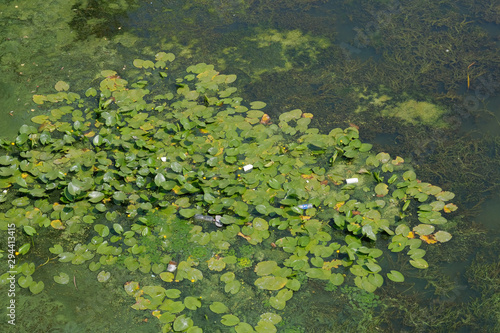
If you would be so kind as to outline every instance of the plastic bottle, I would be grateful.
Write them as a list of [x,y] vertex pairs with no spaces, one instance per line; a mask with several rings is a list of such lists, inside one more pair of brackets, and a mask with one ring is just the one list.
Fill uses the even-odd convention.
[[347,180],[346,178],[346,183],[349,184],[357,183],[358,182],[358,178],[348,178]]
[[313,205],[309,203],[307,204],[302,204],[297,206],[298,208],[303,209],[308,209],[313,208]]
[[248,164],[248,165],[243,166],[243,170],[246,172],[252,169],[253,169],[253,165],[252,164]]
[[196,214],[195,213],[194,218],[196,221],[205,222],[213,222],[216,220],[213,217],[200,214]]
[[220,220],[222,216],[218,215],[216,215],[214,221],[215,219],[215,225],[220,228],[221,227],[223,227],[223,223],[221,222],[220,221]]

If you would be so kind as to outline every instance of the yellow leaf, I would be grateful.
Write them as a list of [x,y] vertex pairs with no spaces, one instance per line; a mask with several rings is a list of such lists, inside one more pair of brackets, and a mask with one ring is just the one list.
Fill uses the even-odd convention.
[[33,101],[37,104],[43,104],[44,101],[47,101],[47,97],[43,95],[33,95]]
[[51,226],[55,229],[60,229],[58,230],[64,229],[65,229],[65,228],[62,223],[61,220],[52,220],[51,222]]
[[339,265],[342,265],[342,260],[336,259],[329,262],[324,262],[322,268],[322,269],[327,270],[331,270],[331,268],[338,268]]

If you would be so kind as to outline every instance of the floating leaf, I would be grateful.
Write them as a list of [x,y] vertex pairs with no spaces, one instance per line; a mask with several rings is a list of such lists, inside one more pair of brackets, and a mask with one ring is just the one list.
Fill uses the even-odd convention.
[[55,85],[55,89],[58,91],[67,91],[69,88],[69,84],[63,81],[58,81]]
[[99,202],[106,196],[101,192],[96,191],[92,191],[88,193],[89,199],[90,202],[95,203]]
[[420,235],[428,235],[433,233],[435,229],[436,228],[432,225],[424,224],[419,224],[413,228],[413,232],[414,231]]
[[201,301],[197,298],[190,296],[189,296],[184,299],[184,303],[186,307],[187,308],[191,310],[195,310],[200,307],[201,307]]
[[395,282],[404,282],[404,277],[400,272],[395,270],[391,270],[390,273],[387,273],[387,277],[391,280]]
[[228,293],[234,294],[238,293],[241,287],[241,283],[237,280],[233,280],[233,281],[226,283],[225,288],[225,292]]
[[33,281],[30,285],[29,287],[30,291],[34,294],[38,294],[44,289],[44,285],[43,281],[40,281],[37,283]]
[[445,213],[449,213],[457,210],[458,207],[452,203],[448,203],[450,204],[446,204],[443,209]]
[[231,314],[227,314],[227,315],[222,316],[221,323],[226,326],[233,326],[237,325],[240,321],[240,320],[238,317]]
[[447,191],[443,191],[435,195],[436,199],[443,201],[448,201],[454,198],[455,196],[455,194],[451,192]]
[[224,313],[229,311],[229,308],[227,306],[220,302],[213,302],[209,307],[212,312],[217,313],[219,314]]
[[211,270],[217,271],[221,271],[225,268],[226,264],[222,258],[217,258],[213,257],[208,260],[208,268]]
[[243,322],[241,322],[235,327],[235,331],[238,333],[254,333],[255,331],[251,325],[247,323]]
[[58,276],[54,276],[54,281],[59,284],[68,284],[69,280],[69,275],[63,272],[61,272]]
[[419,259],[411,260],[410,259],[410,264],[415,267],[420,269],[424,269],[428,268],[428,264],[424,259],[420,258]]
[[283,277],[269,276],[263,276],[265,277],[258,278],[254,283],[256,286],[262,289],[271,290],[278,290],[282,288],[287,284],[288,280],[288,279]]
[[378,196],[384,196],[388,194],[388,185],[384,183],[380,183],[375,187],[375,191]]
[[31,236],[37,233],[35,228],[34,228],[30,226],[24,226],[23,229],[26,234],[30,236]]
[[107,282],[105,281],[109,280],[111,274],[109,273],[111,272],[102,271],[98,274],[97,279],[100,282]]
[[181,293],[181,291],[177,289],[170,289],[165,292],[166,296],[173,299],[178,298],[180,297]]
[[434,234],[435,239],[440,242],[445,242],[449,241],[452,237],[453,236],[449,233],[445,231],[439,231]]
[[193,322],[191,318],[184,316],[186,315],[181,315],[176,318],[173,324],[173,329],[178,332],[187,330],[188,329],[193,326]]

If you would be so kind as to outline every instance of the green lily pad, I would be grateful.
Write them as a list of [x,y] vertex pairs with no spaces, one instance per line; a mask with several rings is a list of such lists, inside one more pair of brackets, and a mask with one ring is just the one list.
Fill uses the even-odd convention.
[[410,264],[415,267],[420,269],[424,269],[428,268],[429,265],[428,264],[424,259],[420,258],[419,259],[411,260],[410,259]]
[[27,275],[29,276],[23,276],[19,277],[18,282],[19,286],[20,286],[23,288],[27,288],[33,283],[33,279],[31,275]]
[[243,322],[241,322],[236,326],[235,327],[235,331],[238,333],[254,333],[255,331],[251,325],[247,323]]
[[274,261],[262,261],[257,264],[254,270],[258,276],[263,276],[272,274],[278,270],[279,268],[276,262]]
[[209,307],[212,312],[217,313],[219,314],[224,313],[229,311],[229,308],[227,306],[220,302],[213,302]]
[[34,281],[30,284],[29,289],[33,294],[38,294],[44,289],[44,285],[43,281],[35,282]]
[[436,228],[432,225],[426,224],[419,224],[413,228],[413,231],[420,235],[428,235],[433,233],[435,229]]
[[384,196],[388,194],[388,185],[383,183],[379,183],[375,188],[375,191],[378,196]]
[[271,290],[278,290],[282,288],[287,284],[288,280],[288,279],[283,277],[269,276],[263,276],[265,277],[258,278],[254,283],[256,286],[262,289]]
[[102,271],[97,275],[97,280],[100,282],[104,282],[108,281],[111,275],[110,272]]
[[225,292],[228,293],[234,294],[238,293],[241,288],[241,284],[240,281],[236,280],[234,280],[227,283],[226,282],[225,288]]
[[391,280],[395,282],[404,282],[404,277],[400,272],[395,270],[391,270],[390,273],[387,273],[387,277]]
[[69,280],[69,275],[63,272],[61,272],[58,276],[54,276],[54,281],[59,284],[68,284]]
[[55,89],[58,91],[67,91],[69,88],[69,84],[63,81],[58,81],[55,85]]
[[173,327],[174,331],[179,332],[184,331],[188,329],[194,325],[193,320],[185,315],[181,315],[176,318],[173,324]]
[[191,310],[195,310],[200,307],[201,307],[201,301],[197,298],[190,296],[189,296],[184,299],[184,303],[186,307],[187,308]]
[[240,321],[240,319],[236,316],[231,314],[227,314],[227,315],[222,316],[221,323],[226,326],[233,326],[237,325]]
[[434,236],[436,240],[443,243],[443,242],[447,242],[447,241],[451,240],[452,236],[451,234],[445,231],[439,231],[435,233]]
[[222,258],[217,258],[213,257],[208,260],[208,268],[211,270],[218,271],[222,271],[226,266],[226,264]]
[[181,293],[181,291],[177,289],[168,289],[165,294],[166,294],[166,296],[173,299],[178,298],[180,297]]
[[435,195],[436,199],[443,201],[448,201],[454,198],[455,196],[455,194],[451,192],[447,191],[443,191]]

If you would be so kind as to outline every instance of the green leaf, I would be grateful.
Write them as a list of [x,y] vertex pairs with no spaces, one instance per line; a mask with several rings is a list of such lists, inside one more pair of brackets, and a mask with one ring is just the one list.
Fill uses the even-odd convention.
[[251,102],[250,105],[251,108],[257,110],[264,108],[267,104],[265,102],[257,101],[253,101],[255,102]]
[[44,289],[44,285],[43,281],[40,281],[37,283],[33,281],[29,287],[30,291],[34,294],[38,294]]
[[228,293],[234,294],[238,293],[241,287],[241,283],[237,280],[233,280],[233,281],[226,283],[225,288],[225,292]]
[[390,273],[387,273],[387,277],[391,280],[395,282],[404,282],[404,277],[400,272],[395,270],[391,270]]
[[63,81],[58,81],[55,85],[55,89],[58,91],[67,91],[69,88],[69,84]]
[[111,272],[101,271],[97,276],[97,280],[100,282],[105,282],[109,280],[111,274],[109,273]]
[[23,288],[27,288],[33,283],[33,279],[31,275],[27,275],[29,276],[22,276],[18,278],[18,284]]
[[59,254],[63,252],[63,249],[61,245],[57,244],[53,246],[54,247],[49,248],[49,251],[54,254]]
[[455,194],[451,192],[447,191],[443,191],[435,195],[436,199],[443,201],[448,201],[454,198],[455,196]]
[[54,276],[54,281],[59,284],[68,284],[69,280],[69,275],[63,272],[61,272],[58,276]]
[[360,147],[359,146],[359,151],[362,152],[367,152],[372,149],[370,148],[374,145],[366,143],[362,143]]
[[212,312],[217,313],[219,314],[224,313],[229,311],[229,308],[227,306],[220,302],[213,302],[209,307]]
[[102,192],[94,191],[92,191],[88,193],[89,199],[90,197],[89,202],[94,203],[100,202],[105,196]]
[[445,231],[439,231],[434,234],[435,239],[440,242],[445,242],[449,241],[452,237],[453,236],[449,233]]
[[278,270],[279,268],[276,262],[274,261],[262,261],[257,264],[254,270],[258,276],[263,276],[272,274]]
[[196,214],[197,210],[195,209],[180,209],[179,212],[179,214],[185,218],[190,218]]
[[265,277],[258,278],[254,283],[255,285],[261,289],[272,290],[278,290],[282,288],[287,284],[288,280],[288,279],[283,277],[269,276],[263,276]]
[[23,228],[24,232],[30,236],[32,236],[37,233],[35,228],[34,228],[30,226],[24,226]]
[[201,307],[201,301],[197,298],[190,296],[189,296],[184,299],[184,304],[186,307],[187,308],[191,310],[195,310],[200,307]]
[[378,196],[384,196],[388,194],[388,185],[384,183],[380,183],[375,187],[375,191]]
[[424,259],[420,258],[419,259],[411,260],[410,259],[410,264],[415,267],[420,269],[424,269],[428,268],[428,264]]
[[413,228],[413,231],[420,235],[428,235],[433,233],[435,229],[436,228],[432,225],[426,224],[419,224]]
[[227,314],[227,315],[222,316],[221,323],[226,326],[233,326],[237,325],[240,321],[241,320],[237,317],[231,314]]
[[166,296],[172,299],[179,298],[181,294],[181,291],[177,289],[168,289],[166,292]]
[[174,322],[173,325],[173,329],[178,332],[184,331],[193,326],[193,322],[191,318],[187,317],[185,316],[187,315],[180,315],[182,316],[177,317]]
[[235,331],[238,333],[254,333],[255,331],[251,325],[247,323],[243,322],[241,322],[235,327]]
[[109,235],[109,228],[107,226],[100,224],[96,224],[95,226],[94,224],[94,229],[101,237],[105,237]]
[[24,244],[19,248],[18,252],[23,255],[27,253],[29,250],[31,246],[31,244],[30,243],[26,243]]

